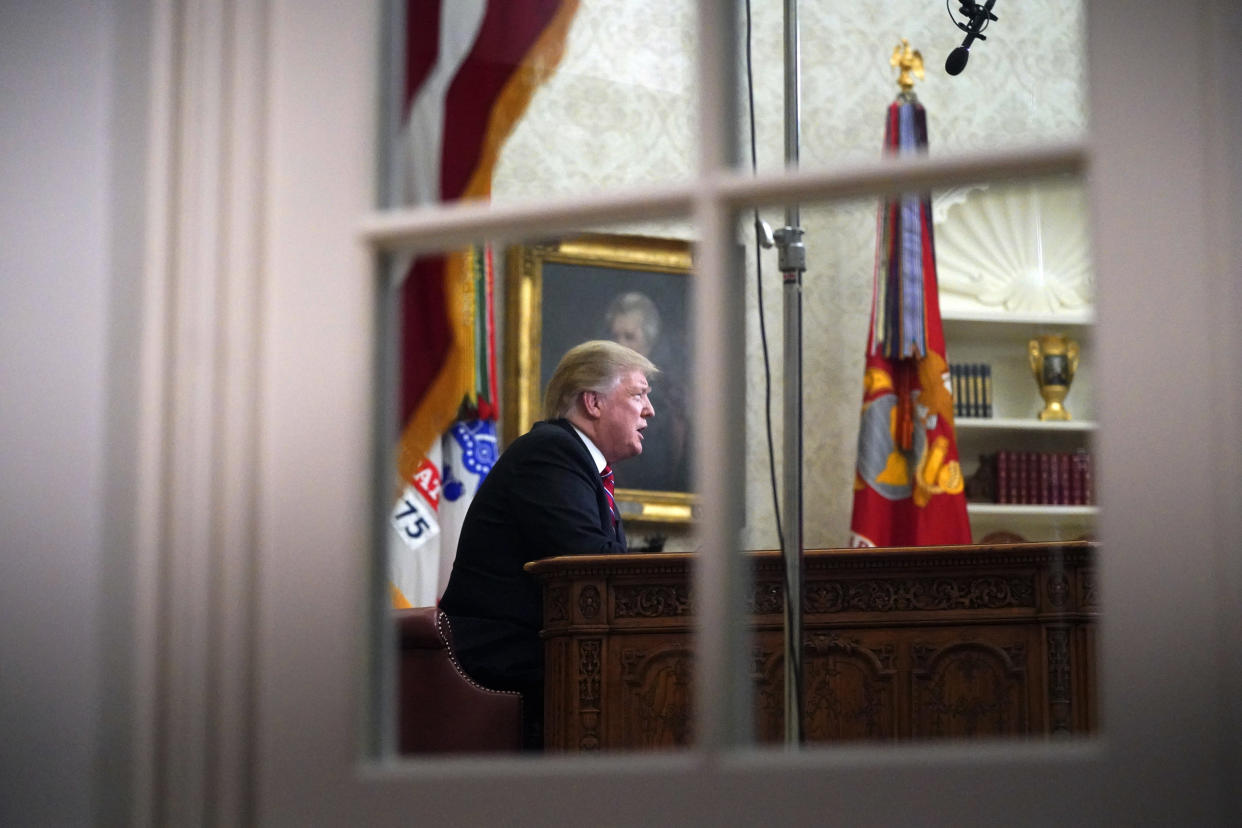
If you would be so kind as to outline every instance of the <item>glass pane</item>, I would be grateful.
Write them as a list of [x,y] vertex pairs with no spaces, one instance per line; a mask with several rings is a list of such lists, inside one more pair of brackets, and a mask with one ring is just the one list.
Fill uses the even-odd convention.
[[[1093,446],[1095,434],[1093,322],[1094,286],[1084,188],[1077,179],[984,182],[933,193],[928,201],[862,199],[801,205],[807,267],[799,282],[781,278],[778,249],[757,246],[754,210],[738,216],[738,237],[748,250],[746,548],[754,550],[756,739],[766,743],[785,740],[784,572],[777,550],[793,519],[800,520],[803,545],[800,687],[805,739],[809,744],[1096,733]],[[783,446],[790,421],[785,343],[796,320],[801,326],[801,516],[787,511]],[[783,209],[767,207],[757,214],[768,223],[784,222]],[[918,343],[909,357],[885,348],[906,339]],[[920,234],[918,216],[929,216],[932,226]],[[779,447],[770,466],[767,445]]]
[[[1084,4],[1078,0],[1034,0],[1018,3],[941,3],[936,0],[893,0],[869,10],[842,0],[802,0],[796,4],[799,37],[800,117],[795,124],[799,164],[805,169],[876,160],[883,145],[886,110],[900,91],[901,66],[926,110],[926,129],[932,154],[1001,150],[1083,139],[1087,125]],[[748,2],[750,33],[748,46],[744,19],[738,51],[743,82],[738,109],[743,125],[739,164],[751,167],[750,113],[753,106],[756,166],[763,172],[786,167],[788,130],[785,114],[787,52],[785,4]],[[985,39],[971,40],[967,63],[956,76],[946,71],[946,61],[968,36],[958,25],[968,25],[974,17],[961,14],[961,7],[987,5],[998,19],[987,24]],[[748,68],[752,83],[745,84]]]
[[[923,350],[940,351],[933,374],[946,380],[940,422],[953,418],[965,496],[982,508],[971,511],[972,534],[953,540],[983,542],[999,531],[1015,540],[1073,539],[1092,532],[1091,489],[1049,492],[1039,488],[1064,482],[1063,458],[1077,468],[1096,431],[1091,332],[1094,315],[1094,285],[1084,191],[1081,182],[1063,179],[1034,182],[991,182],[934,193],[931,200],[932,233],[921,240],[934,251],[932,282],[938,275],[939,292],[913,296],[928,313]],[[865,200],[802,206],[806,267],[801,289],[805,481],[808,504],[803,531],[810,546],[844,546],[866,541],[851,536],[859,408],[865,380],[876,394],[888,387],[896,396],[909,382],[867,355],[869,329],[886,324],[883,314],[872,315],[877,273],[877,201]],[[749,386],[752,391],[748,413],[748,547],[774,547],[777,535],[766,461],[764,351],[760,343],[760,298],[768,337],[766,353],[773,377],[772,420],[775,446],[782,446],[783,311],[787,297],[775,251],[763,251],[764,288],[748,297]],[[1028,487],[1025,477],[1000,482],[1023,489],[999,492],[993,479],[998,452],[1003,452],[1001,472],[1012,472],[1013,449],[1034,452],[1068,452],[1052,469],[1035,467],[1041,478]],[[1012,506],[1061,503],[1055,520],[983,507],[985,501]],[[898,480],[885,455],[874,459],[873,485],[887,491],[885,481]],[[893,276],[912,264],[920,271],[926,262],[918,251],[913,262],[889,255]],[[786,221],[781,209],[766,209],[760,215],[770,225]],[[753,236],[751,213],[740,218],[740,234]],[[748,239],[748,269],[755,279],[754,240]],[[939,326],[930,318],[931,298],[938,300]],[[905,545],[911,538],[886,536],[888,545]],[[1040,378],[1033,376],[1032,360],[1039,360]],[[886,407],[883,421],[900,416]],[[890,306],[902,298],[890,289]],[[915,422],[915,444],[923,439]]]
[[[1095,732],[1093,502],[1091,483],[1093,278],[1081,181],[982,182],[937,192],[929,203],[899,198],[878,215],[876,199],[802,205],[807,273],[796,281],[777,278],[777,252],[759,248],[749,212],[738,218],[736,248],[746,260],[745,386],[743,549],[751,552],[746,604],[756,635],[750,657],[755,739],[766,744],[786,739],[786,670],[796,670],[807,742]],[[688,426],[695,394],[690,320],[693,229],[687,222],[651,222],[477,246],[439,256],[397,256],[387,264],[391,315],[391,504],[385,504],[385,605],[425,609],[400,615],[397,703],[401,752],[531,749],[582,752],[663,749],[693,745],[692,567],[700,548]],[[565,512],[540,480],[494,501],[521,512],[494,517],[485,543],[462,540],[468,493],[544,415],[542,397],[558,360],[574,343],[593,338],[619,340],[649,354],[663,372],[649,379],[653,409],[640,456],[618,463],[612,498],[631,557],[603,540],[597,559],[581,543],[556,540]],[[693,147],[650,100],[634,111],[616,72],[567,73],[578,26],[612,42],[649,25],[583,1],[567,21],[565,58],[540,85],[483,178],[494,200],[588,193],[689,176]],[[784,490],[785,340],[791,321],[786,300],[794,283],[799,290],[802,499],[797,529],[807,554],[800,603],[806,622],[794,666],[783,648],[787,585],[777,550],[791,531]],[[1072,91],[1048,104],[1046,87],[970,121],[952,150],[994,149],[1006,138],[1074,137],[1084,121],[1048,114],[1060,106],[1082,115],[1077,63],[1064,61]],[[449,680],[523,695],[526,724],[486,725],[483,742],[471,742],[422,695],[442,689],[426,679],[425,658],[438,659]],[[689,79],[694,47],[690,15],[659,18],[667,48],[627,52],[646,91]],[[816,127],[833,139],[804,159],[876,158],[885,142],[883,113],[824,113]],[[923,209],[931,226],[917,236],[927,252],[906,260],[898,216]],[[868,349],[869,332],[885,330],[927,359],[903,361]],[[395,168],[395,202],[458,198],[409,190],[405,142]],[[563,111],[551,108],[555,79],[594,78]],[[872,314],[878,259],[899,279],[879,294],[898,322]],[[762,140],[781,147],[779,107],[757,123]],[[836,6],[803,4],[803,21],[829,18]],[[515,548],[501,571],[489,571],[498,547]],[[789,218],[766,206],[761,215],[779,232]],[[902,316],[902,295],[914,286],[924,293]],[[1077,47],[1078,11],[1062,32]],[[853,86],[833,106],[865,101]],[[847,44],[858,30],[833,18]],[[915,320],[926,329],[906,342],[906,326]],[[542,521],[534,548],[525,520]],[[454,565],[463,573],[460,591],[449,584]],[[659,137],[635,139],[635,127]]]
[[386,475],[394,483],[383,516],[387,555],[383,588],[397,632],[396,741],[399,753],[663,750],[692,744],[692,616],[688,601],[696,516],[689,417],[695,393],[690,324],[693,299],[692,229],[683,221],[656,225],[597,228],[516,243],[486,243],[442,255],[395,256],[389,265],[387,306],[391,318],[389,392],[395,403]]
[[[746,660],[753,689],[753,735],[760,745],[784,742],[789,669],[799,677],[802,737],[808,744],[1096,733],[1094,507],[1091,467],[1094,421],[1092,328],[1094,293],[1082,182],[1059,179],[1033,182],[985,182],[932,194],[936,277],[923,281],[928,359],[886,362],[868,349],[875,275],[877,202],[871,198],[802,206],[808,265],[802,280],[802,647],[787,669],[785,575],[779,546],[789,527],[784,481],[786,285],[777,273],[778,252],[757,245],[752,212],[739,217],[736,242],[746,255],[744,548],[753,642]],[[415,371],[393,371],[398,400],[393,501],[386,515],[389,595],[400,626],[397,706],[401,752],[504,750],[518,745],[516,698],[508,696],[510,723],[497,726],[464,700],[466,720],[435,707],[453,694],[430,669],[468,690],[458,669],[487,689],[525,693],[527,744],[551,752],[666,750],[694,745],[694,566],[701,549],[687,433],[696,393],[688,327],[693,300],[692,226],[672,222],[660,228],[611,227],[448,255],[475,277],[453,301],[412,301],[406,287],[423,272],[399,262],[389,307],[399,308],[399,365],[423,369],[452,362],[432,355],[432,326],[412,309],[469,308],[464,380],[426,450],[411,451],[432,390],[412,392]],[[614,496],[628,555],[602,535],[586,539],[554,482],[519,472],[497,474],[526,435],[546,431],[543,393],[563,352],[592,338],[625,341],[657,362],[639,455],[616,462]],[[466,518],[472,490],[492,479],[488,508]],[[487,273],[494,278],[492,345],[488,345]],[[911,423],[908,448],[898,444],[902,405]],[[770,222],[784,215],[768,207],[759,214]],[[436,604],[449,616],[437,629]],[[462,720],[485,728],[473,736]]]
[[584,194],[670,182],[687,178],[694,169],[694,125],[698,114],[694,80],[696,46],[693,3],[685,2],[661,5],[540,0],[490,4],[407,0],[389,29],[389,129],[391,148],[384,204],[396,205],[490,198],[495,202]]

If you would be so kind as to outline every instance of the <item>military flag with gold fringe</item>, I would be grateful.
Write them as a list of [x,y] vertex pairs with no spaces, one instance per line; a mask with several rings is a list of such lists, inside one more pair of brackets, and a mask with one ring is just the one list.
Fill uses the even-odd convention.
[[[852,546],[921,546],[971,543],[971,535],[954,427],[952,389],[939,306],[930,193],[905,193],[883,200],[878,211],[873,300],[865,360],[864,383],[850,540]],[[908,88],[888,108],[884,147],[887,155],[907,155],[927,152],[927,113]]]

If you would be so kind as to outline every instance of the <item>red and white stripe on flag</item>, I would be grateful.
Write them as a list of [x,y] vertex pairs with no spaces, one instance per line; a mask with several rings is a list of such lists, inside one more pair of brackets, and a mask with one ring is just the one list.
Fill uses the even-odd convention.
[[[492,174],[501,146],[526,108],[537,86],[552,73],[560,58],[578,0],[406,0],[404,117],[394,160],[401,200],[408,205],[490,197]],[[479,301],[491,301],[474,295],[474,251],[460,251],[396,262],[393,276],[400,302],[400,420],[403,424],[397,451],[397,471],[404,500],[415,475],[439,448],[441,439],[465,400],[476,394],[475,318]],[[396,561],[410,545],[404,540],[392,546],[394,603],[413,602],[396,587]],[[496,403],[493,384],[486,391],[491,413]],[[481,318],[490,319],[490,308],[483,308]],[[439,571],[425,579],[443,580]],[[440,544],[443,538],[434,537],[427,543]]]

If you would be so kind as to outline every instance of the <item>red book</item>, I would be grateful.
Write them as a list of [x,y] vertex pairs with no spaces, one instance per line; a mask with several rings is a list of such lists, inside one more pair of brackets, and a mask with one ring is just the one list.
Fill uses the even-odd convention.
[[1012,456],[1013,462],[1011,473],[1013,484],[1012,500],[1010,502],[1016,504],[1022,504],[1026,502],[1026,493],[1027,487],[1025,470],[1026,466],[1025,459],[1025,452],[1015,451]]
[[1035,504],[1038,500],[1038,463],[1036,453],[1031,451],[1023,452],[1023,476],[1024,486],[1022,504]]
[[1086,450],[1082,450],[1081,453],[1084,472],[1083,488],[1084,498],[1084,502],[1089,505],[1094,505],[1096,502],[1093,483],[1093,458]]
[[1045,505],[1053,503],[1051,492],[1052,475],[1051,466],[1051,455],[1047,452],[1038,452],[1036,458],[1038,485],[1036,503]]
[[1021,495],[1019,459],[1018,451],[1009,450],[1006,452],[1008,460],[1008,482],[1006,504],[1012,504],[1019,503]]
[[1060,474],[1061,462],[1061,453],[1053,452],[1048,454],[1049,462],[1050,477],[1049,490],[1049,498],[1048,503],[1051,505],[1058,505],[1063,502],[1062,497]]
[[1083,454],[1080,450],[1070,457],[1071,465],[1071,489],[1070,504],[1075,505],[1082,505],[1086,503],[1086,498],[1083,487],[1085,478],[1085,472],[1083,466]]
[[1064,505],[1072,503],[1071,478],[1072,471],[1071,466],[1071,456],[1067,453],[1062,453],[1058,455],[1058,485],[1059,495],[1058,504]]
[[1011,502],[1011,494],[1010,467],[1011,463],[1010,452],[1006,450],[1001,450],[996,453],[995,467],[996,471],[996,486],[995,499],[997,504],[1006,504]]

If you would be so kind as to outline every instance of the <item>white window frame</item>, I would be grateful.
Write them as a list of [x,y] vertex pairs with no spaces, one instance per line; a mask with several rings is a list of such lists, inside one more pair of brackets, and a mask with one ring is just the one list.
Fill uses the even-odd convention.
[[[1101,0],[1088,7],[1092,134],[1087,144],[749,178],[729,169],[722,126],[733,90],[716,60],[731,59],[730,8],[701,0],[699,43],[711,44],[699,73],[704,120],[699,177],[665,189],[489,208],[469,205],[375,215],[380,36],[379,4],[270,0],[265,4],[152,2],[145,260],[138,396],[132,403],[136,440],[131,593],[107,598],[133,625],[132,645],[112,644],[132,672],[131,693],[110,706],[108,720],[130,736],[114,760],[126,762],[125,786],[101,794],[113,812],[129,812],[133,823],[402,824],[430,817],[453,823],[772,824],[835,822],[885,824],[1213,824],[1223,822],[1238,780],[1240,632],[1239,481],[1242,393],[1230,361],[1239,351],[1241,245],[1230,218],[1242,204],[1242,180],[1229,139],[1242,125],[1226,84],[1238,71],[1239,14],[1227,0],[1187,5]],[[694,577],[704,605],[698,659],[700,725],[696,749],[685,754],[384,762],[368,759],[369,598],[376,378],[374,253],[398,243],[440,249],[485,235],[501,238],[662,213],[691,215],[700,237],[698,447],[731,443],[726,403],[741,398],[725,327],[707,321],[734,313],[740,298],[722,282],[736,208],[774,199],[806,202],[979,177],[1081,172],[1089,182],[1099,291],[1100,460],[1103,616],[1099,628],[1102,736],[1081,742],[1010,742],[804,750],[738,749],[730,725],[731,629],[723,596],[735,573],[726,555],[705,555]],[[705,549],[730,549],[735,526],[726,454],[701,450]]]

